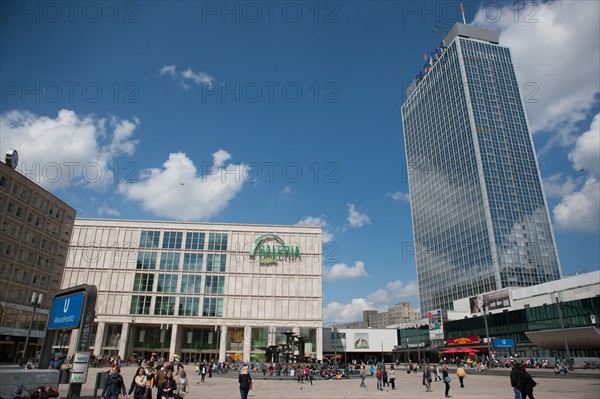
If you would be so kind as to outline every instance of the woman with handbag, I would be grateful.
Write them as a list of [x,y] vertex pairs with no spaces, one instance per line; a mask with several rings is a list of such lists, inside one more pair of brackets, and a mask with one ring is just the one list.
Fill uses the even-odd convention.
[[247,399],[249,390],[251,389],[252,383],[253,385],[252,379],[248,371],[248,367],[244,366],[242,369],[238,379],[240,385],[239,386],[240,391],[241,399]]
[[449,398],[452,395],[449,395],[451,378],[450,377],[448,372],[448,368],[446,364],[444,364],[442,368],[442,377],[445,384],[445,397]]
[[142,367],[138,367],[135,375],[128,392],[128,398],[132,393],[134,394],[133,399],[144,399],[145,397],[147,386],[147,379],[145,369]]

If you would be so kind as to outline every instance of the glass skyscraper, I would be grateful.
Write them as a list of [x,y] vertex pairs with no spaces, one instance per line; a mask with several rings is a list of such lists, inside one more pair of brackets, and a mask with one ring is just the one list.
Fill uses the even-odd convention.
[[402,114],[414,234],[416,262],[422,315],[437,308],[451,309],[454,300],[508,287],[530,286],[561,278],[561,270],[535,152],[509,49],[499,45],[497,32],[457,23],[436,51],[431,55],[407,92],[407,99],[402,108]]

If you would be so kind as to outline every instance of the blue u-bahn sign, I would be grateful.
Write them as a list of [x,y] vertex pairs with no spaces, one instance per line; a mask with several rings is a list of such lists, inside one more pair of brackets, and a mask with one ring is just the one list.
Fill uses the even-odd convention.
[[56,297],[53,302],[48,324],[48,330],[67,329],[75,329],[79,327],[85,298],[85,291],[81,291],[72,294]]
[[493,343],[495,348],[514,348],[515,346],[515,342],[514,338],[494,338]]

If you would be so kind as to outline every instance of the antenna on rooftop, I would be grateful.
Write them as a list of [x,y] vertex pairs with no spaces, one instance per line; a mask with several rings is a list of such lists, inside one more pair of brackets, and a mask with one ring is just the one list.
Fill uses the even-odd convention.
[[462,3],[460,3],[460,7],[463,21],[463,24],[467,25],[466,24],[464,8]]

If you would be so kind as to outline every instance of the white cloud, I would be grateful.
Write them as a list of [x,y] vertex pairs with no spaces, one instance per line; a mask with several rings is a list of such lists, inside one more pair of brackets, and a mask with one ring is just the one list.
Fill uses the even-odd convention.
[[213,154],[214,161],[214,165],[221,167],[224,163],[230,159],[231,159],[231,155],[226,151],[222,149],[219,149],[218,151]]
[[494,23],[486,21],[483,14],[479,13],[475,19],[475,24],[499,31],[500,35],[500,44],[511,49],[518,79],[524,99],[532,132],[555,130],[557,134],[550,141],[564,145],[572,144],[573,138],[570,133],[574,130],[574,124],[584,119],[595,102],[595,97],[600,91],[600,48],[598,41],[600,30],[598,19],[600,12],[600,2],[588,1],[551,1],[532,3],[527,9],[517,13],[516,8],[511,4],[502,9],[500,21]]
[[[122,182],[119,186],[119,191],[130,200],[139,201],[144,209],[157,216],[166,217],[177,220],[204,220],[215,216],[223,210],[242,188],[244,182],[243,175],[245,164],[227,164],[221,163],[211,174],[199,175],[193,162],[182,152],[170,154],[168,160],[159,168],[155,168],[144,171],[141,180],[135,183],[128,183]],[[222,149],[213,154],[213,165],[227,158]]]
[[285,195],[289,194],[291,192],[291,188],[289,186],[285,186],[282,190],[281,193]]
[[418,285],[414,282],[405,283],[401,280],[398,280],[387,283],[385,287],[374,292],[368,295],[368,300],[376,304],[383,304],[394,303],[398,299],[416,295],[418,294]]
[[590,232],[597,231],[600,227],[600,185],[598,179],[592,176],[587,179],[583,187],[580,191],[567,195],[559,204],[554,207],[553,212],[557,230],[570,231]]
[[1,147],[2,153],[11,148],[18,150],[21,160],[19,169],[21,173],[49,189],[60,189],[72,184],[81,185],[103,191],[114,179],[113,171],[109,166],[116,156],[133,154],[138,141],[130,139],[140,123],[138,119],[122,120],[116,117],[98,118],[92,115],[77,115],[73,110],[61,109],[55,118],[37,115],[27,111],[11,111],[0,115],[0,131],[2,135]]
[[414,282],[403,283],[400,279],[389,283],[382,289],[377,290],[367,295],[367,298],[354,298],[350,303],[346,304],[335,302],[330,303],[323,309],[323,317],[325,322],[350,322],[362,320],[362,312],[365,310],[371,310],[384,311],[393,306],[400,299],[418,296],[418,285]]
[[327,280],[331,280],[354,279],[364,277],[368,277],[368,273],[366,271],[364,263],[361,261],[356,261],[354,266],[348,266],[347,264],[343,263],[336,264],[331,267],[324,267],[324,278]]
[[577,179],[570,176],[566,176],[562,173],[558,173],[548,177],[543,180],[544,189],[545,193],[548,198],[561,198],[575,191],[577,187],[581,184],[581,179]]
[[329,225],[324,216],[318,217],[306,216],[296,223],[297,226],[322,226],[322,236],[323,244],[327,243],[332,242],[334,238],[334,234],[328,230]]
[[174,65],[164,65],[160,70],[160,74],[162,75],[166,74],[175,75],[176,70],[176,66]]
[[364,298],[354,298],[350,304],[343,304],[336,302],[329,303],[323,310],[323,318],[324,322],[346,322],[361,321],[363,318],[363,311],[373,309],[370,303]]
[[215,83],[215,79],[210,75],[204,72],[200,71],[195,71],[188,67],[188,68],[182,71],[178,71],[176,65],[164,65],[160,70],[160,76],[168,74],[175,78],[179,79],[180,82],[185,89],[189,88],[188,82],[192,82],[199,86],[203,86],[212,87]]
[[347,221],[350,226],[354,228],[358,228],[371,223],[369,216],[356,210],[355,204],[347,204],[349,214],[347,218]]
[[594,117],[589,130],[585,132],[578,138],[574,149],[569,154],[569,158],[573,163],[574,169],[586,171],[597,177],[600,177],[600,113]]
[[396,191],[398,192],[390,193],[386,194],[391,197],[394,201],[397,201],[410,202],[410,197],[409,193],[405,193],[400,191]]
[[600,230],[600,114],[596,114],[588,131],[584,132],[577,140],[575,147],[569,154],[569,158],[572,162],[574,168],[588,175],[581,190],[565,193],[561,202],[553,208],[553,214],[557,230],[587,232],[594,232]]
[[97,209],[98,215],[101,216],[107,215],[110,216],[118,216],[121,214],[120,213],[117,209],[108,207],[107,205],[103,205]]

